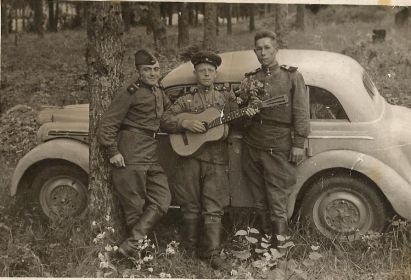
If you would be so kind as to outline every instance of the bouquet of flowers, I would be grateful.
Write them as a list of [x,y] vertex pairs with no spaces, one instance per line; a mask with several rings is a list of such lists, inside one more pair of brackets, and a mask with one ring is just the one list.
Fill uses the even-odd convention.
[[267,94],[263,83],[260,81],[251,76],[246,78],[242,81],[240,85],[238,98],[239,104],[261,100],[264,100],[264,98]]

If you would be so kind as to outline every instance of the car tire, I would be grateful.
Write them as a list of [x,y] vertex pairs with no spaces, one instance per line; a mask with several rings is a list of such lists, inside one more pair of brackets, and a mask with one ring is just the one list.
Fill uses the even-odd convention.
[[388,218],[388,213],[385,200],[378,190],[374,190],[374,186],[357,177],[346,175],[330,175],[328,177],[324,176],[315,181],[310,188],[305,194],[302,200],[301,211],[302,218],[307,222],[310,229],[316,230],[327,237],[332,238],[337,237],[342,240],[352,241],[360,238],[361,234],[365,234],[371,231],[379,232],[384,229]]
[[44,168],[39,172],[37,174],[33,181],[33,185],[32,185],[36,201],[34,202],[38,205],[42,215],[49,219],[62,219],[70,217],[76,217],[84,215],[87,209],[88,196],[88,192],[87,188],[88,184],[88,174],[78,167],[71,165],[61,164]]

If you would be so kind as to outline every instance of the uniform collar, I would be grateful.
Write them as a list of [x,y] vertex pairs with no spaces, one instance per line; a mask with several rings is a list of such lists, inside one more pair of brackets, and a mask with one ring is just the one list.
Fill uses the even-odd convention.
[[203,92],[206,93],[213,90],[214,89],[214,85],[208,86],[209,87],[198,84],[197,87],[199,92]]
[[278,63],[275,64],[270,66],[264,66],[263,64],[261,68],[264,73],[268,76],[269,76],[273,73],[275,72],[280,68]]

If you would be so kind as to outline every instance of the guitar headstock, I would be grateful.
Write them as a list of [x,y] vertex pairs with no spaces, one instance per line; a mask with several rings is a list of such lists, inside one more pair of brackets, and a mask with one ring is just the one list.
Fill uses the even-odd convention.
[[280,95],[282,96],[273,97],[265,100],[262,100],[260,104],[257,106],[260,108],[266,108],[278,106],[287,104],[288,102],[288,96],[284,95]]

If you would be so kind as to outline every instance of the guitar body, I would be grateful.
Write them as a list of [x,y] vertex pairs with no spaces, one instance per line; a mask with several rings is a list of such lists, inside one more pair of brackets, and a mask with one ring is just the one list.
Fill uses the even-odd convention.
[[[197,151],[204,143],[212,141],[216,141],[222,139],[227,136],[228,132],[228,124],[218,126],[214,127],[208,130],[204,133],[193,133],[189,131],[186,131],[182,133],[174,134],[169,135],[171,145],[173,149],[178,155],[183,156],[187,156],[191,155]],[[189,120],[197,120],[208,123],[219,117],[221,113],[218,109],[214,108],[209,108],[202,112],[198,114],[188,113],[182,113],[178,115],[178,118]]]

